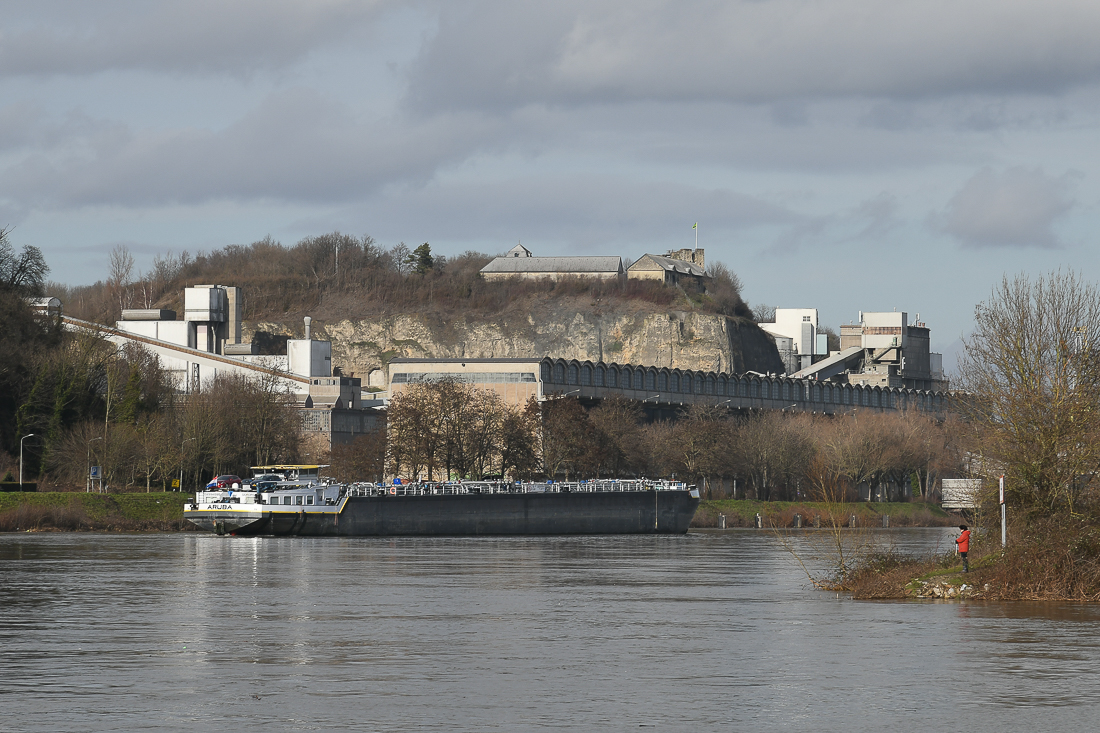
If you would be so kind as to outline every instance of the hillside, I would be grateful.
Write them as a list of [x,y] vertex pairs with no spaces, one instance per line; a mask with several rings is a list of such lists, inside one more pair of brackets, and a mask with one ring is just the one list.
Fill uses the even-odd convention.
[[[720,371],[782,371],[773,341],[752,321],[706,313],[662,309],[642,303],[621,303],[614,307],[599,308],[575,298],[554,299],[543,297],[529,299],[522,313],[506,313],[488,319],[468,314],[446,319],[434,314],[402,314],[370,319],[314,323],[314,333],[333,341],[334,363],[342,366],[345,374],[365,377],[378,368],[384,370],[394,357],[479,358],[527,358],[538,355]],[[290,335],[301,332],[301,324],[271,321],[248,324],[253,330]]]
[[276,353],[286,337],[301,336],[303,315],[314,318],[314,335],[333,340],[334,364],[364,379],[396,357],[527,357],[544,355],[723,371],[782,371],[772,339],[754,323],[735,274],[719,263],[711,264],[707,293],[697,294],[651,282],[616,282],[575,279],[556,282],[513,280],[487,283],[477,273],[491,258],[475,252],[448,259],[432,256],[427,245],[411,251],[402,244],[385,251],[368,237],[359,239],[336,233],[308,238],[289,248],[269,239],[246,246],[233,246],[192,258],[186,254],[159,258],[152,272],[133,277],[132,258],[123,250],[114,251],[110,276],[96,285],[59,292],[68,314],[111,324],[125,308],[162,307],[182,312],[182,288],[201,283],[236,285],[243,289],[245,337]]

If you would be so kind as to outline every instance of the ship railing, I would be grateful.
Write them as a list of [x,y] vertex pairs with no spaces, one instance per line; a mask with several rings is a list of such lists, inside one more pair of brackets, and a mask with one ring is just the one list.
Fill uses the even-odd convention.
[[518,493],[577,493],[688,490],[684,482],[642,479],[595,479],[569,482],[526,482],[518,483],[495,481],[432,482],[415,482],[392,485],[365,483],[355,483],[347,485],[346,492],[348,496],[383,497],[433,496],[452,495]]
[[522,484],[525,492],[558,493],[631,492],[659,490],[686,490],[688,486],[683,482],[661,480],[639,479],[593,479],[569,482],[535,482]]
[[361,483],[350,484],[347,488],[347,495],[354,496],[381,497],[386,496],[394,497],[444,495],[453,495],[503,493],[514,491],[513,485],[506,482],[415,482],[392,485]]
[[258,493],[250,490],[238,489],[229,490],[225,489],[218,489],[220,490],[197,491],[194,504],[256,504],[261,503],[258,499]]

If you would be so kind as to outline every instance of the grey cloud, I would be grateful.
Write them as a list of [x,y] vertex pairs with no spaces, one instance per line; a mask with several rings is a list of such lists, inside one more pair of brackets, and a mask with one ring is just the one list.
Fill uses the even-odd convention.
[[[503,251],[517,240],[577,252],[595,248],[614,255],[623,246],[638,249],[675,241],[682,247],[694,241],[691,224],[700,221],[701,244],[719,242],[726,244],[741,231],[763,226],[787,225],[799,218],[792,212],[769,202],[727,189],[711,189],[669,182],[645,183],[612,176],[579,176],[512,179],[485,183],[441,183],[389,192],[357,208],[344,225],[351,229],[370,228],[377,236],[475,242],[495,241]],[[379,230],[371,223],[382,221],[419,228],[417,232]]]
[[922,97],[966,93],[1054,92],[1100,80],[1100,5],[1071,0],[1037,3],[1026,0],[983,0],[962,3],[946,0],[917,3],[885,3],[874,0],[728,2],[712,1],[631,0],[563,2],[529,5],[508,2],[448,3],[441,6],[439,30],[410,71],[410,102],[422,109],[467,107],[506,108],[540,103],[563,104],[634,100],[757,102],[838,96]]
[[900,225],[899,208],[896,197],[886,191],[871,199],[864,201],[856,208],[853,219],[863,224],[854,238],[857,240],[880,240]]
[[1015,167],[999,172],[985,168],[969,179],[948,203],[944,212],[933,218],[933,226],[953,236],[965,247],[1026,247],[1053,248],[1060,245],[1052,229],[1057,219],[1068,212],[1075,204],[1072,193],[1075,176],[1050,177],[1038,169]]
[[888,236],[902,225],[897,199],[887,191],[861,202],[856,207],[826,215],[802,217],[780,232],[774,241],[760,253],[765,258],[797,252],[805,246],[824,247],[835,247],[853,244],[859,245],[870,241],[881,247]]
[[863,115],[863,122],[872,127],[890,131],[899,132],[929,127],[929,121],[917,106],[911,103],[890,101],[875,104]]
[[320,45],[339,39],[376,18],[382,0],[327,0],[323,2],[298,2],[294,0],[189,0],[185,2],[102,2],[38,2],[22,7],[7,5],[5,29],[0,32],[0,78],[43,75],[84,75],[109,70],[146,70],[177,73],[248,73],[263,68],[283,66],[303,58]]
[[488,122],[462,115],[442,115],[417,123],[394,119],[368,122],[357,118],[348,107],[309,90],[295,89],[273,95],[236,123],[223,130],[187,129],[139,133],[106,121],[52,147],[37,148],[8,166],[0,179],[0,194],[29,206],[60,207],[106,204],[141,206],[222,200],[265,199],[316,202],[350,200],[395,182],[427,182],[445,163],[464,159],[485,140],[494,138],[494,130]]

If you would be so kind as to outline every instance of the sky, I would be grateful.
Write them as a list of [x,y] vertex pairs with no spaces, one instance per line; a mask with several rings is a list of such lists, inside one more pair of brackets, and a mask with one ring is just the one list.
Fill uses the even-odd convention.
[[631,257],[697,245],[739,274],[749,304],[818,309],[823,325],[856,321],[859,311],[906,311],[931,327],[933,350],[951,351],[971,327],[974,308],[1003,277],[1073,268],[1089,281],[1100,280],[1100,250],[1093,244],[1100,218],[1100,3],[1069,0],[795,0],[478,2],[309,0],[9,2],[0,19],[0,221],[15,246],[39,246],[56,281],[77,286],[107,277],[109,251],[124,244],[146,270],[157,254],[206,251],[271,237],[286,244],[331,231],[373,236],[382,245],[430,243],[435,254],[502,253],[520,241],[537,255],[603,254]]

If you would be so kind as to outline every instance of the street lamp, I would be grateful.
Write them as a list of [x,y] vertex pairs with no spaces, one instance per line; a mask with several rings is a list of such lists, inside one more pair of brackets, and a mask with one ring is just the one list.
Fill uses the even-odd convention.
[[103,439],[103,436],[92,438],[86,442],[86,456],[87,466],[86,489],[86,493],[90,493],[91,479],[90,470],[91,466],[90,453],[90,443]]
[[23,442],[26,438],[30,437],[34,437],[35,434],[29,434],[22,437],[20,441],[20,459],[19,478],[19,482],[22,487],[23,481]]
[[655,401],[661,397],[661,395],[660,394],[656,394],[645,398],[640,402],[644,402],[642,403],[651,399],[655,400]]

